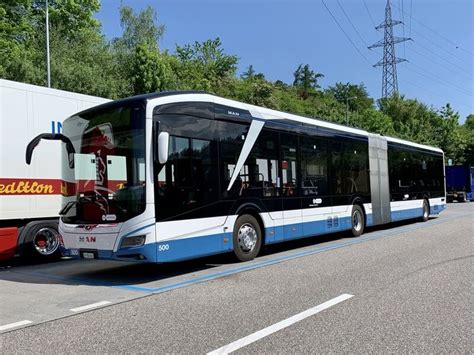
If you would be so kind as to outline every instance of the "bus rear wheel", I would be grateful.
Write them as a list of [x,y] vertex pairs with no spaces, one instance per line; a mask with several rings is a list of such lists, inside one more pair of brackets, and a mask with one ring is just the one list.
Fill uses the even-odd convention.
[[423,200],[423,213],[421,219],[422,222],[424,222],[428,221],[429,217],[429,204],[427,200]]
[[358,237],[363,234],[365,227],[365,217],[363,209],[358,205],[353,205],[351,216],[351,232],[353,237]]
[[233,233],[233,248],[235,256],[238,260],[243,262],[253,260],[259,253],[262,243],[262,232],[258,221],[252,215],[241,215],[236,221]]

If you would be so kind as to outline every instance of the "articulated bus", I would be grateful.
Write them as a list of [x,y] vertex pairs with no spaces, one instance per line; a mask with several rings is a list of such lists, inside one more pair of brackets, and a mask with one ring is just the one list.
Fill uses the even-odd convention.
[[436,148],[373,134],[357,129],[237,102],[200,92],[174,92],[143,95],[104,104],[79,113],[64,121],[62,134],[41,134],[28,145],[26,159],[30,164],[33,151],[41,139],[54,139],[63,141],[62,187],[63,207],[60,213],[59,231],[67,255],[88,259],[98,258],[155,262],[172,262],[232,251],[239,261],[254,259],[264,245],[347,230],[355,237],[360,236],[366,227],[408,219],[428,220],[430,214],[437,214],[446,208],[443,150]]

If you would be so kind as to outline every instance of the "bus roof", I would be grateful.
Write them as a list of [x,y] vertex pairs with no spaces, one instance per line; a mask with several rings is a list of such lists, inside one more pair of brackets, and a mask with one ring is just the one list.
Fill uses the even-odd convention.
[[[148,106],[147,113],[147,117],[152,117],[153,113],[153,108],[158,105],[185,102],[208,102],[242,110],[248,111],[251,116],[256,119],[272,121],[276,122],[281,121],[296,125],[301,124],[326,128],[345,133],[343,132],[368,137],[370,133],[364,130],[333,123],[320,119],[301,116],[294,114],[261,107],[213,95],[205,92],[195,91],[173,91],[169,92],[162,92],[140,95],[114,101],[101,105],[86,111],[80,112],[82,113],[99,108],[105,108],[117,106],[126,103],[134,102],[152,103]],[[383,136],[390,142],[422,149],[443,153],[441,149],[431,146],[416,143],[393,137]]]
[[[367,137],[370,133],[364,130],[329,122],[316,118],[311,118],[257,106],[213,95],[203,92],[176,92],[174,96],[173,93],[166,93],[166,95],[152,94],[146,99],[151,102],[156,105],[169,103],[188,102],[210,102],[249,111],[251,116],[258,119],[274,121],[291,121],[295,124],[299,123],[327,128],[342,132],[346,132]],[[443,153],[442,150],[436,147],[420,144],[393,137],[385,136],[388,142],[396,143],[422,149]]]

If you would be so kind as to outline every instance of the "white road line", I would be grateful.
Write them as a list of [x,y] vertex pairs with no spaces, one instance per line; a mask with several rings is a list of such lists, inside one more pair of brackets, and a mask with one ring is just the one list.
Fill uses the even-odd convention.
[[268,327],[233,342],[220,348],[210,352],[206,355],[228,354],[263,338],[302,320],[306,318],[314,315],[320,312],[346,300],[354,296],[346,293],[341,295],[323,303],[293,316]]
[[32,321],[28,320],[25,320],[21,321],[4,325],[0,326],[0,331],[2,331],[6,330],[23,326],[29,324],[33,323]]
[[99,302],[83,306],[75,308],[70,309],[70,311],[75,312],[79,312],[95,308],[107,305],[111,303],[112,302],[106,301],[102,301],[100,302]]

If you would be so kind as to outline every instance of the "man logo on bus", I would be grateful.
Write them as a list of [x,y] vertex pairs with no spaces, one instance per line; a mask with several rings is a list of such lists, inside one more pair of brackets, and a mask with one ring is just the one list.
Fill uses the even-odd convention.
[[79,236],[79,242],[82,243],[96,243],[96,237],[94,236],[89,236],[83,237],[85,236]]

